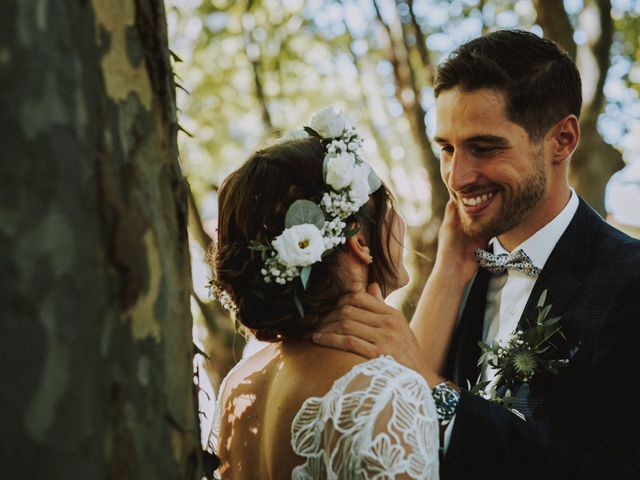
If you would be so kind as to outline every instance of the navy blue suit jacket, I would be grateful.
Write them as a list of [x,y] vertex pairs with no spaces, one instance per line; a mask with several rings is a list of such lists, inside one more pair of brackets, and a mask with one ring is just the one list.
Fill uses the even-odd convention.
[[[558,345],[557,358],[571,357],[570,363],[557,374],[537,373],[514,407],[528,417],[525,422],[508,410],[464,391],[459,404],[448,450],[441,467],[443,480],[504,478],[533,479],[638,479],[640,460],[640,406],[636,389],[640,386],[640,243],[608,225],[581,199],[577,212],[551,254],[533,289],[520,322],[525,318],[535,320],[537,299],[547,289],[547,304],[552,304],[551,316],[562,316],[561,324],[567,339]],[[477,344],[482,331],[488,274],[481,270],[476,277],[452,343],[444,373],[461,386],[466,386],[466,378],[475,383],[478,374],[477,361],[481,352]]]

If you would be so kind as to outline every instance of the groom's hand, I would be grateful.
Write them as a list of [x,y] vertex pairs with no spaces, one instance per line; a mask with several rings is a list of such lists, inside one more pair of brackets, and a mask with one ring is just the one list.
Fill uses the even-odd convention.
[[378,284],[374,283],[368,286],[368,292],[360,292],[346,295],[335,310],[322,319],[320,328],[312,335],[312,339],[316,344],[351,352],[371,359],[383,355],[391,355],[400,363],[421,373],[430,383],[434,381],[434,373],[426,366],[417,341],[408,323],[401,312],[385,303]]

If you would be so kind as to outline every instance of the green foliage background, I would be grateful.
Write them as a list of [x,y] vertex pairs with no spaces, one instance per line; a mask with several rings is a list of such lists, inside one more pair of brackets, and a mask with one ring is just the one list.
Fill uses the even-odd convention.
[[[180,124],[186,133],[180,136],[181,162],[193,192],[191,232],[194,241],[194,298],[198,305],[196,333],[212,356],[210,371],[215,385],[240,353],[232,353],[231,344],[243,345],[224,314],[206,301],[207,265],[203,262],[215,221],[215,190],[223,178],[244,161],[253,150],[268,144],[286,131],[306,125],[314,112],[331,104],[347,113],[364,137],[367,160],[396,194],[401,211],[409,225],[408,258],[415,284],[394,300],[409,316],[418,290],[431,269],[428,262],[413,254],[412,248],[431,255],[440,218],[437,178],[437,155],[422,148],[434,125],[433,68],[458,45],[485,32],[500,28],[523,28],[557,40],[576,55],[587,91],[605,79],[601,102],[586,97],[586,118],[594,109],[597,126],[583,125],[583,143],[590,145],[587,160],[576,161],[578,192],[600,206],[603,185],[611,173],[640,155],[640,2],[628,0],[519,0],[515,2],[482,0],[422,1],[365,0],[338,1],[322,0],[167,0],[170,45],[175,54]],[[609,51],[608,65],[598,69],[596,56],[598,47]],[[600,34],[609,24],[614,30],[610,39]]]

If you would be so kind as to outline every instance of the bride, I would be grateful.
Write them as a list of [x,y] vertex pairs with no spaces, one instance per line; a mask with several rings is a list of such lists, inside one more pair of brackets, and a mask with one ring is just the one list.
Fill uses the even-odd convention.
[[[369,360],[354,354],[318,346],[308,339],[339,306],[345,293],[365,303],[373,297],[383,298],[410,280],[402,259],[405,224],[395,210],[390,193],[360,156],[361,138],[342,116],[328,109],[314,116],[308,128],[290,133],[268,148],[256,152],[224,181],[219,191],[219,219],[217,243],[213,259],[215,278],[211,287],[219,299],[256,338],[271,343],[263,349],[235,366],[221,384],[209,446],[221,462],[216,474],[226,479],[271,478],[314,479],[318,478],[351,479],[360,478],[439,479],[440,420],[446,419],[446,405],[435,406],[430,387],[440,383],[442,378],[427,378],[386,355]],[[446,302],[433,301],[432,317],[456,316],[459,299],[427,285],[419,310],[429,298],[446,297]],[[426,359],[439,355],[428,351]]]

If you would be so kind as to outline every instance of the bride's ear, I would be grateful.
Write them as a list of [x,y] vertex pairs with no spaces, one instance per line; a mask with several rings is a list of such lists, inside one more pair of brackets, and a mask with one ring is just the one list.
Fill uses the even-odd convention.
[[[357,233],[346,239],[346,245],[349,252],[359,261],[367,265],[373,262],[370,249],[364,234],[361,230]],[[358,224],[355,223],[350,226],[351,229],[359,228]]]

